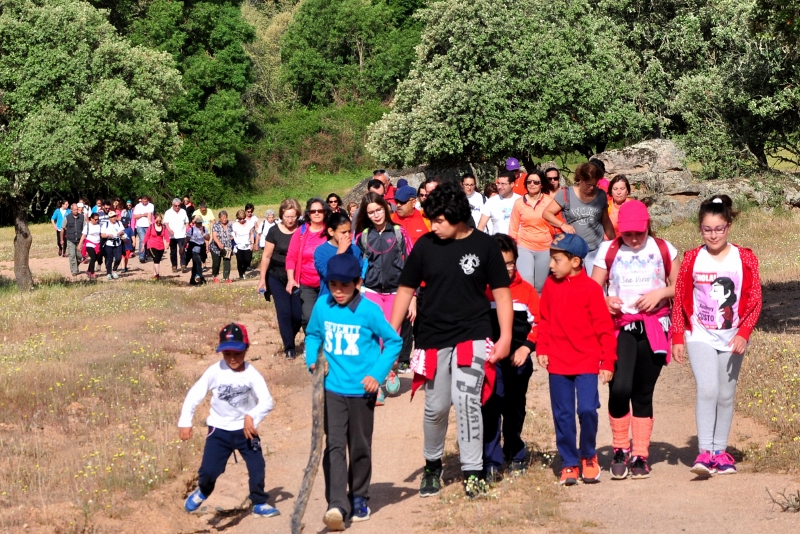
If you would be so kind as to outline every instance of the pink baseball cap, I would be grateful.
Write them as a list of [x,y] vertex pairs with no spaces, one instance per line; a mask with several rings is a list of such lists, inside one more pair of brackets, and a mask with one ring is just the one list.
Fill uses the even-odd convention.
[[622,205],[619,210],[618,223],[618,229],[620,233],[625,232],[642,232],[647,230],[650,219],[648,210],[643,202],[636,200],[630,200]]

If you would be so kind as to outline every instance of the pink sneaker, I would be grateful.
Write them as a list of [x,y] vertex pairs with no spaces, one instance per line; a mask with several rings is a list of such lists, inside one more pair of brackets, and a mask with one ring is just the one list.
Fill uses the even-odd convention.
[[691,470],[692,473],[702,477],[708,477],[716,472],[715,464],[710,451],[702,450],[696,459]]
[[737,472],[734,458],[728,453],[724,451],[716,451],[712,458],[713,467],[718,474],[734,474]]

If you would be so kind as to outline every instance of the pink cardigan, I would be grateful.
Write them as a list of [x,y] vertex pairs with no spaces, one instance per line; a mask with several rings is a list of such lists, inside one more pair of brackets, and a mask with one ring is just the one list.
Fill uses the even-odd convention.
[[314,262],[314,253],[317,247],[325,243],[327,240],[324,229],[318,232],[314,232],[310,231],[309,226],[302,227],[292,235],[287,253],[286,262],[286,271],[292,270],[295,271],[295,280],[302,285],[314,288],[320,288],[320,278]]

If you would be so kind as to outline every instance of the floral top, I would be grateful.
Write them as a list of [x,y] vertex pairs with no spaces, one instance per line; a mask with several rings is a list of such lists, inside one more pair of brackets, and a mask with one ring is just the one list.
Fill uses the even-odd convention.
[[[232,250],[232,223],[229,221],[224,227],[221,222],[217,221],[212,225],[212,234],[216,233],[217,237],[225,249]],[[213,254],[220,255],[221,251],[217,245],[215,240],[212,238],[209,248]]]

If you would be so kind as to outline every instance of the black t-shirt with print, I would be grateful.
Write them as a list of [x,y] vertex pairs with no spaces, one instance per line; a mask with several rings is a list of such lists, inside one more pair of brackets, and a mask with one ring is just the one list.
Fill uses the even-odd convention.
[[400,285],[415,288],[425,281],[424,295],[416,320],[419,324],[416,346],[423,349],[452,347],[463,341],[491,337],[490,304],[485,293],[487,285],[492,289],[509,287],[510,282],[500,249],[495,240],[483,232],[474,231],[464,239],[441,240],[432,232],[420,237],[406,261],[400,280]]

